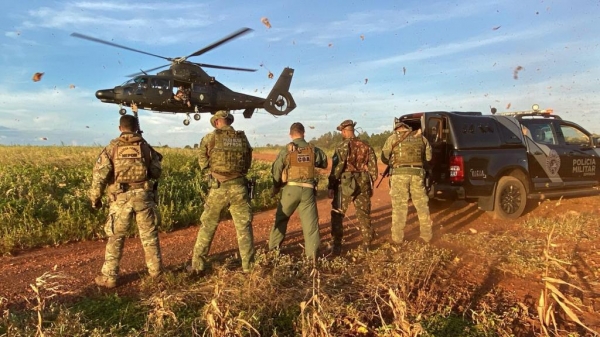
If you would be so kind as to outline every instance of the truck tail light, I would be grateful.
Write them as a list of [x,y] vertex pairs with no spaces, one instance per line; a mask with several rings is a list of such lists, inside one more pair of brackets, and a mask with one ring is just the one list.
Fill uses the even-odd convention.
[[463,157],[461,156],[450,156],[450,181],[453,182],[463,182],[464,180],[464,164]]

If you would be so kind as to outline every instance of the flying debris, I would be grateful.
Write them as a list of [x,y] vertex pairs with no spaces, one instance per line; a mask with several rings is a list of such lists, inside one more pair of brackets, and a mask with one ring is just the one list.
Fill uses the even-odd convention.
[[495,26],[497,27],[493,27],[492,30],[497,30],[502,26]]
[[49,139],[46,137],[40,137],[39,139],[45,141]]
[[364,82],[365,86],[368,82],[368,78],[365,78],[365,84]]
[[261,17],[261,21],[269,30],[272,27],[270,23],[268,18],[264,17],[262,19]]
[[365,41],[364,40],[364,35],[360,35],[361,40]]
[[514,70],[513,74],[513,78],[516,80],[518,79],[518,75],[519,71],[523,70],[524,68],[521,66],[517,66]]
[[406,69],[407,68],[403,67],[403,75],[407,74],[406,73]]
[[511,105],[511,103],[509,102],[506,107],[506,109],[510,109]]
[[272,79],[274,77],[273,73],[269,71],[268,76],[269,79]]
[[70,83],[69,88],[72,89],[76,88],[76,86],[72,84],[71,85]]
[[42,72],[36,72],[33,76],[32,80],[35,82],[37,82],[41,80],[43,75],[45,74]]
[[334,44],[330,43],[329,42],[328,47],[332,47],[333,45]]
[[309,126],[310,129],[314,129],[316,127],[312,126]]

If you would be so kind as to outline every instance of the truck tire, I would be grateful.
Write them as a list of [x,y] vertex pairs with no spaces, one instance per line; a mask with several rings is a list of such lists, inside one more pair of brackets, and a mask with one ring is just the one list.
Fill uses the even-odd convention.
[[505,176],[500,179],[496,188],[494,203],[494,215],[498,218],[506,220],[515,219],[521,216],[525,209],[527,201],[527,196],[524,184],[518,179],[512,176]]

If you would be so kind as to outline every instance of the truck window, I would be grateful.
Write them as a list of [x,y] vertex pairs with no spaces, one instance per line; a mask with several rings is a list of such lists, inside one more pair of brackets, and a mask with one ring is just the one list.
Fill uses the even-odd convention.
[[564,137],[565,145],[587,146],[591,145],[590,141],[590,137],[580,130],[572,126],[568,125],[561,124],[560,127]]
[[557,144],[555,135],[553,130],[551,121],[535,121],[534,123],[522,121],[524,130],[524,135],[531,137],[536,143],[545,144]]
[[427,134],[430,142],[436,143],[442,140],[442,120],[437,118],[433,118],[429,119],[427,129],[428,127]]

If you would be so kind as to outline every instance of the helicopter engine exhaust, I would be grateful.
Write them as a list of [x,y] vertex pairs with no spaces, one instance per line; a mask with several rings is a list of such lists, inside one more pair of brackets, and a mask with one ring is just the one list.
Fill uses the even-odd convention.
[[289,90],[292,79],[294,73],[294,69],[288,68],[284,68],[275,85],[267,97],[264,104],[264,109],[271,114],[278,116],[286,115],[296,108],[296,104]]

